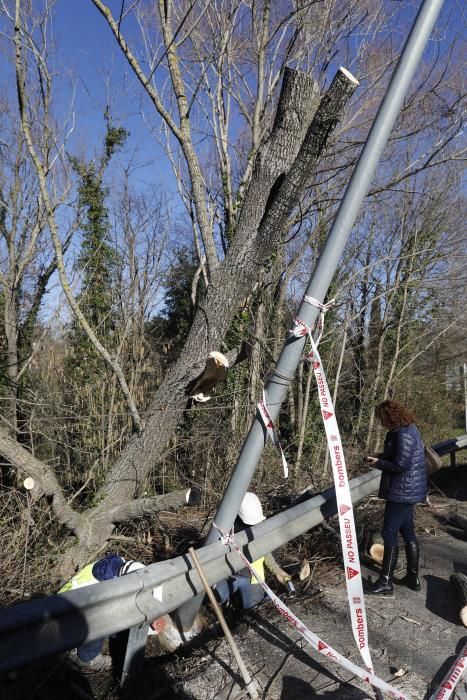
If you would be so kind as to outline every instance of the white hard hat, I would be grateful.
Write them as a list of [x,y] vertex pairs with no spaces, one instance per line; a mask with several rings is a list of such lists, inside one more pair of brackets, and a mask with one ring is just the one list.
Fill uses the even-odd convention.
[[258,497],[252,492],[246,492],[241,504],[238,514],[239,518],[247,525],[255,525],[265,520],[261,503]]
[[145,568],[144,564],[133,560],[129,560],[124,563],[121,567],[119,572],[119,576],[122,576],[143,568]]

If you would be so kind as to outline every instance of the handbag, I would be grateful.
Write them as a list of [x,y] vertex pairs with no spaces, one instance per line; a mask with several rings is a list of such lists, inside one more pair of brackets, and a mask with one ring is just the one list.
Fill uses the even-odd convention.
[[424,452],[428,476],[432,475],[442,467],[442,461],[440,457],[434,449],[428,445],[424,445]]

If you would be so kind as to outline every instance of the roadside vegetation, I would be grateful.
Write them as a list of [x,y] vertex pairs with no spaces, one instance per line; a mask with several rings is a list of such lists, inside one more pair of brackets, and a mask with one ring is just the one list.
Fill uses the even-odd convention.
[[[395,64],[412,17],[411,3],[218,1],[205,4],[178,0],[135,3],[115,15],[99,0],[85,0],[95,9],[98,31],[113,33],[120,88],[92,95],[100,121],[99,138],[91,138],[72,101],[76,79],[54,31],[63,4],[4,0],[0,1],[1,59],[5,66],[0,107],[0,534],[7,546],[3,554],[0,601],[9,605],[32,594],[53,592],[73,571],[107,550],[149,563],[182,552],[201,539],[233,468],[267,376],[289,331],[299,302]],[[449,7],[439,20],[341,262],[330,294],[338,303],[328,315],[320,349],[333,392],[351,477],[366,469],[363,456],[378,449],[383,436],[374,421],[373,407],[392,396],[415,410],[426,443],[464,433],[465,361],[465,211],[461,175],[464,157],[461,46]],[[331,474],[312,372],[302,361],[279,419],[281,443],[291,465],[291,477],[285,484],[278,455],[268,443],[252,485],[270,510],[275,497],[330,486]],[[334,100],[300,188],[288,194],[285,187],[309,128],[315,128],[323,94]],[[206,404],[192,403],[189,391],[213,349],[227,356],[231,367]],[[132,124],[164,154],[151,166],[159,178],[142,184],[137,173],[144,159],[127,122],[126,102],[132,103]],[[184,528],[174,527],[187,489],[195,483],[202,491],[202,505],[183,516]],[[355,93],[332,82],[341,63],[361,81]],[[283,162],[273,149],[279,121],[283,117],[288,146]],[[289,125],[292,104],[303,120]],[[31,492],[22,485],[27,476],[35,480]],[[303,560],[300,544],[289,561]]]

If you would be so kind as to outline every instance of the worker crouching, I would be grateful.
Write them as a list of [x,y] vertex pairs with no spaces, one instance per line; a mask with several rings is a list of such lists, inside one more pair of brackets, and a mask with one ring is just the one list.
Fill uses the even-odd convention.
[[[143,568],[145,564],[135,561],[127,561],[117,554],[108,554],[108,555],[86,566],[61,587],[58,594],[92,585],[124,575],[128,574]],[[103,656],[102,651],[105,639],[97,639],[82,645],[70,652],[69,659],[77,666],[85,670],[87,669],[98,672],[112,669],[112,660],[110,656]]]
[[[294,593],[294,588],[290,577],[277,563],[271,552],[262,557],[251,564],[256,575],[251,574],[249,570],[245,568],[233,576],[216,584],[213,589],[218,601],[223,604],[235,598],[239,599],[242,609],[252,609],[263,601],[266,595],[259,582],[265,580],[265,570],[270,571],[280,583],[287,587],[289,593]],[[253,492],[246,492],[242,502],[234,526],[236,532],[250,526],[256,525],[265,520],[261,503],[258,497]]]

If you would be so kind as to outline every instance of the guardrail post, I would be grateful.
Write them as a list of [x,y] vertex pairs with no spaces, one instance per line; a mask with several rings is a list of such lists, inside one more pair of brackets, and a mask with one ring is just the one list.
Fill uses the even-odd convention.
[[123,692],[123,697],[127,698],[131,698],[135,697],[136,686],[141,677],[144,664],[145,649],[148,633],[148,627],[147,622],[130,629],[129,634],[120,685]]

